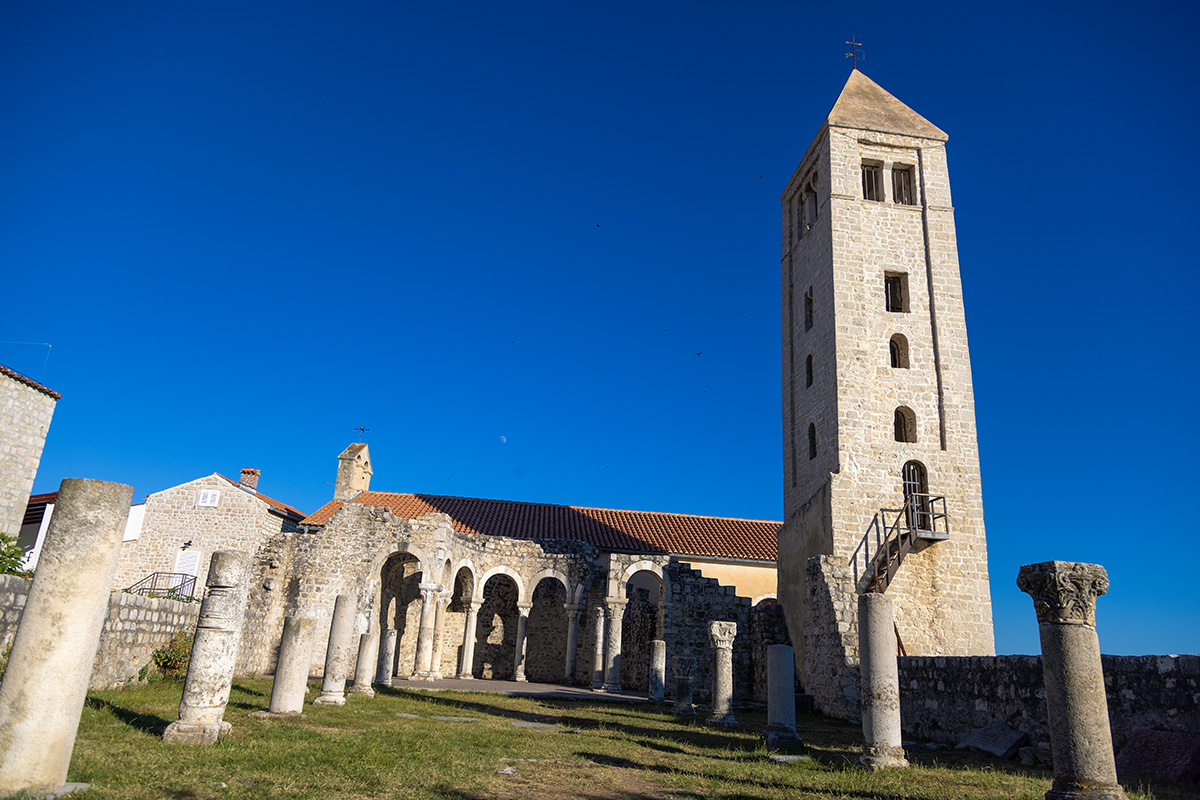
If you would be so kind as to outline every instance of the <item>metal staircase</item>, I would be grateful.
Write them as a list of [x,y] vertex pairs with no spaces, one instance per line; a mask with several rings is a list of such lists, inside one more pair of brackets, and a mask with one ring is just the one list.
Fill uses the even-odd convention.
[[872,592],[884,593],[906,557],[918,540],[937,541],[949,538],[949,527],[944,496],[937,496],[921,493],[912,493],[907,496],[901,509],[881,509],[874,517],[850,561],[853,571],[856,588],[862,593]]
[[175,599],[191,599],[194,595],[196,583],[196,577],[189,574],[181,573],[154,572],[126,589],[127,592],[147,596]]

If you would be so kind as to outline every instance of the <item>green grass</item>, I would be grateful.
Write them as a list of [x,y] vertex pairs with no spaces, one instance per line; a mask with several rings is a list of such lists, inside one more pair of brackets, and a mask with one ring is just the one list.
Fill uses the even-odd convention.
[[[176,717],[182,683],[166,681],[120,690],[88,694],[68,780],[94,784],[81,798],[201,800],[235,798],[434,798],[454,800],[548,798],[805,798],[968,800],[978,798],[1041,800],[1050,783],[1049,772],[953,750],[912,753],[913,769],[871,774],[855,766],[861,739],[857,727],[815,715],[798,720],[813,760],[782,764],[771,761],[759,735],[766,722],[762,713],[741,712],[742,731],[729,733],[708,730],[696,719],[680,719],[662,709],[618,703],[540,700],[481,693],[382,691],[373,699],[350,697],[346,707],[308,706],[302,719],[257,719],[249,714],[267,708],[270,680],[237,679],[225,717],[233,726],[232,734],[212,748],[164,744],[161,731]],[[1165,800],[1197,796],[1192,789],[1167,785],[1130,798]],[[554,723],[565,732],[513,727],[513,721]],[[476,722],[441,722],[432,716],[477,717]],[[515,767],[516,775],[498,774],[499,768]],[[416,714],[420,719],[400,718],[399,713]]]

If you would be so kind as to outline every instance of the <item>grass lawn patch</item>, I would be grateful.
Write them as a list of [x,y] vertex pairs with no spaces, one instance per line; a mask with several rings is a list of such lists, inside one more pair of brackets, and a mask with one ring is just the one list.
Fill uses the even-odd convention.
[[[169,800],[420,798],[447,800],[589,798],[777,800],[783,798],[970,800],[977,798],[1040,800],[1051,784],[1049,772],[962,751],[921,749],[910,754],[912,769],[870,774],[856,765],[861,741],[859,728],[815,714],[798,719],[810,759],[778,764],[760,739],[766,717],[751,711],[737,714],[743,729],[731,733],[704,728],[701,720],[676,717],[663,707],[607,702],[518,698],[498,694],[380,689],[375,699],[349,696],[345,707],[307,705],[303,717],[264,720],[250,715],[266,709],[271,685],[269,679],[237,679],[225,717],[233,726],[232,734],[212,748],[163,743],[161,733],[176,717],[183,683],[168,680],[120,690],[88,693],[68,780],[93,784],[79,799],[119,798],[123,800]],[[1131,792],[1130,798],[1164,800],[1198,796],[1191,788],[1165,784],[1148,793]]]

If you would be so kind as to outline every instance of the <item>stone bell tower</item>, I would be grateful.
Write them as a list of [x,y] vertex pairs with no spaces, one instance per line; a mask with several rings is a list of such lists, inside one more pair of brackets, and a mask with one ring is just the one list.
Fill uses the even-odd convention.
[[819,609],[806,609],[806,560],[821,554],[840,577],[828,581],[835,605],[864,591],[885,591],[893,600],[900,640],[909,655],[991,655],[994,647],[972,383],[945,145],[947,135],[855,69],[782,194],[782,298],[784,523],[779,532],[779,598],[786,611],[791,637],[802,657],[805,626],[816,624]]

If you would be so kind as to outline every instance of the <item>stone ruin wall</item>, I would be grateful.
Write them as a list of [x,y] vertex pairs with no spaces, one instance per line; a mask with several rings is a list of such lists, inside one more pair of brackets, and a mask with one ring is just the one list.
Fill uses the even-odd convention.
[[[151,653],[167,644],[176,633],[194,630],[199,614],[200,605],[161,598],[152,598],[114,591],[110,596],[99,645],[89,684],[89,689],[107,689],[116,688],[138,678],[140,670],[151,665]],[[15,576],[0,575],[0,652],[7,652],[14,640],[31,582]]]
[[0,416],[3,420],[0,430],[0,534],[15,537],[19,536],[23,518],[43,450],[44,443],[56,403],[54,398],[5,374],[0,374]]

